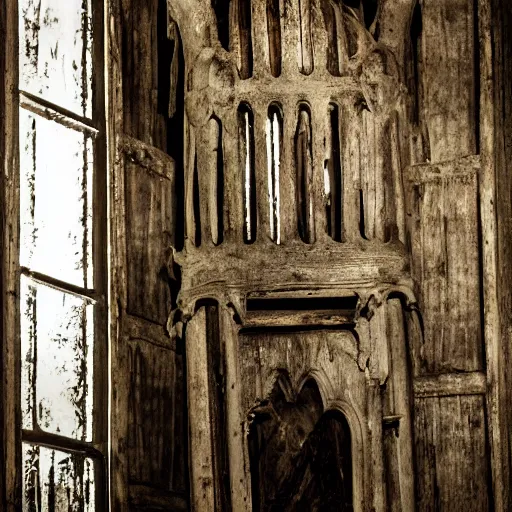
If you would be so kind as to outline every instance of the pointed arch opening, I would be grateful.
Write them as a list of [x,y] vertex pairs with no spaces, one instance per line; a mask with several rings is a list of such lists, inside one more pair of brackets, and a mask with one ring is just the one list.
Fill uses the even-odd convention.
[[308,379],[298,394],[292,398],[291,394],[286,392],[291,387],[287,375],[279,375],[269,396],[253,409],[251,415],[252,421],[248,438],[251,469],[253,511],[268,512],[275,510],[310,510],[313,505],[316,510],[332,510],[353,511],[352,439],[348,420],[338,409],[325,411],[319,387],[314,379]]

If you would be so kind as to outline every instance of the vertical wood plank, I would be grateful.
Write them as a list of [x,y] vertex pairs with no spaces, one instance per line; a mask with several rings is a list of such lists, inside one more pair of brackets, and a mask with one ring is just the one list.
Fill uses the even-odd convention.
[[297,60],[297,47],[300,43],[299,10],[298,0],[280,0],[281,24],[281,29],[283,45],[282,54],[282,77],[291,78],[299,74],[299,68]]
[[383,512],[387,510],[387,497],[384,491],[386,479],[384,473],[384,467],[382,454],[383,450],[382,407],[382,401],[379,382],[373,378],[368,385],[368,400],[367,419],[369,431],[369,451],[371,463],[371,480],[373,493],[373,497],[368,496],[367,499],[371,499],[372,509],[376,512]]
[[258,1],[251,1],[252,25],[253,61],[254,69],[254,77],[260,79],[270,75],[269,41],[268,32],[266,12],[266,2],[263,0]]
[[394,416],[400,416],[399,425],[399,433],[393,433],[396,437],[396,472],[398,479],[398,487],[393,495],[396,500],[394,506],[390,500],[389,506],[394,510],[413,511],[415,506],[414,485],[414,469],[412,443],[412,437],[410,388],[411,382],[410,370],[408,366],[407,341],[402,306],[400,299],[395,298],[388,300],[386,307],[387,311],[387,323],[386,327],[388,343],[390,354],[390,376],[387,385],[385,404],[385,413]]
[[297,120],[297,109],[295,99],[291,99],[283,104],[284,113],[283,118],[283,136],[282,163],[280,167],[280,190],[281,194],[280,201],[281,223],[281,238],[284,243],[298,239],[297,206],[297,200],[296,189],[299,185],[296,181],[296,164],[295,141],[295,132]]
[[107,111],[109,119],[107,143],[110,173],[109,177],[110,189],[110,205],[115,214],[111,216],[110,232],[111,238],[111,288],[110,301],[111,373],[111,410],[117,419],[111,423],[111,448],[112,452],[111,467],[111,507],[114,512],[126,512],[128,508],[128,466],[125,446],[128,430],[127,420],[128,396],[127,372],[127,353],[122,328],[123,314],[126,308],[127,296],[125,277],[126,269],[125,220],[125,177],[122,158],[118,151],[118,139],[123,130],[123,72],[121,14],[121,1],[110,2],[107,18],[108,28],[106,42],[107,46],[108,92],[109,90]]
[[478,74],[475,68],[475,16],[473,0],[426,0],[422,2],[423,20],[423,28],[421,42],[421,48],[423,64],[423,86],[425,95],[423,109],[429,137],[432,163],[464,156],[476,153],[476,120],[477,111],[475,89]]
[[[507,371],[510,366],[510,339],[512,322],[510,318],[510,288],[509,265],[504,265],[505,257],[510,254],[509,231],[504,229],[504,219],[510,219],[509,214],[497,216],[506,212],[510,206],[509,189],[507,179],[510,175],[506,150],[509,145],[503,143],[510,140],[510,127],[508,123],[504,125],[501,116],[510,111],[510,94],[501,96],[511,89],[507,86],[510,80],[510,28],[510,6],[505,2],[497,2],[486,0],[478,0],[479,39],[480,43],[480,135],[481,171],[478,175],[482,257],[483,323],[488,390],[487,395],[487,407],[490,448],[491,452],[494,507],[497,512],[508,510],[512,507],[512,493],[510,487],[511,470],[510,455],[511,448],[510,429],[512,418],[510,411],[510,383]],[[507,67],[500,72],[501,64]],[[507,132],[501,132],[506,126]]]
[[0,283],[0,379],[0,397],[2,403],[0,407],[0,454],[2,461],[0,465],[0,505],[8,512],[21,511],[21,486],[22,482],[20,398],[21,360],[19,333],[19,278],[18,273],[19,255],[19,175],[18,106],[19,102],[18,85],[18,1],[10,0],[0,6],[0,190],[1,203],[0,236],[3,257],[1,266]]
[[422,362],[423,370],[430,373],[444,371],[477,371],[483,368],[479,287],[480,287],[478,234],[477,178],[478,160],[473,157],[443,164],[415,166],[411,168],[412,190],[411,200],[416,204],[410,205],[412,234],[412,273],[419,287],[419,300],[424,322],[424,348]]
[[126,188],[127,279],[128,283],[127,298],[127,312],[162,325],[166,322],[169,312],[170,292],[166,269],[168,263],[173,227],[171,205],[174,189],[172,181],[155,174],[141,166],[131,162],[125,158]]
[[360,202],[361,172],[360,168],[361,164],[360,143],[360,116],[357,115],[356,110],[352,104],[348,101],[343,103],[340,112],[340,145],[341,151],[343,180],[342,184],[344,237],[347,242],[354,242],[361,239],[360,230]]
[[418,475],[418,509],[424,511],[445,510],[477,512],[489,510],[488,463],[488,455],[486,446],[485,407],[484,396],[467,396],[435,397],[421,398],[415,400],[416,464]]
[[222,145],[224,168],[224,200],[223,213],[224,217],[223,222],[225,239],[234,243],[243,243],[243,236],[245,223],[243,199],[244,195],[243,189],[244,185],[243,180],[243,175],[240,171],[239,166],[238,128],[236,110],[234,110],[229,115],[224,117],[222,121]]
[[193,455],[190,461],[192,509],[198,511],[215,511],[214,468],[212,437],[212,425],[208,413],[211,409],[209,389],[208,356],[205,307],[201,307],[187,325],[186,336],[187,383],[189,420],[190,424],[190,450]]
[[226,406],[227,420],[226,424],[229,461],[229,469],[231,493],[231,506],[233,511],[241,511],[249,509],[252,502],[251,493],[251,478],[246,431],[246,422],[243,417],[241,396],[242,388],[242,375],[240,371],[240,365],[238,345],[238,328],[233,318],[233,312],[226,307],[222,307],[220,311],[220,329],[221,335],[224,339],[226,374]]

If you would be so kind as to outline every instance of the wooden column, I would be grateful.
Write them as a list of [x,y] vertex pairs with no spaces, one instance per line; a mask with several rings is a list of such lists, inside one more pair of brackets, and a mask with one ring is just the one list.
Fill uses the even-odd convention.
[[21,381],[21,357],[19,333],[19,186],[18,99],[18,1],[8,0],[0,5],[0,201],[0,244],[3,260],[0,265],[0,304],[1,308],[0,341],[0,459],[0,507],[7,512],[21,511],[21,487],[23,476],[21,456],[21,423],[19,397]]
[[205,307],[201,307],[194,315],[187,325],[186,333],[187,369],[187,387],[188,411],[190,426],[190,437],[189,444],[191,456],[190,461],[190,474],[191,500],[192,510],[197,512],[206,511],[216,511],[215,500],[214,475],[214,450],[212,442],[213,436],[212,430],[211,407],[209,380],[206,315]]
[[481,167],[479,175],[482,262],[483,284],[483,331],[485,343],[487,382],[487,406],[489,437],[492,465],[492,486],[495,510],[499,512],[512,509],[511,469],[510,462],[511,450],[510,429],[512,424],[510,383],[511,333],[512,328],[511,307],[511,284],[510,257],[512,253],[510,242],[510,228],[512,221],[510,194],[511,183],[510,158],[510,143],[512,132],[510,121],[512,98],[510,94],[512,51],[510,40],[512,17],[510,4],[506,1],[478,0],[478,8],[480,51],[480,133]]
[[229,463],[229,472],[231,488],[231,508],[233,512],[242,512],[250,509],[252,501],[251,494],[251,482],[250,465],[247,442],[246,421],[242,414],[242,402],[241,397],[243,377],[240,372],[238,345],[238,333],[239,327],[233,319],[233,311],[225,306],[220,308],[220,335],[224,340],[226,379],[226,422]]

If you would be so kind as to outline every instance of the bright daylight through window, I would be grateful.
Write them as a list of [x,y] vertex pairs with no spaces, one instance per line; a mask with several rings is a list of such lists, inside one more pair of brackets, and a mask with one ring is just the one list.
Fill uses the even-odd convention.
[[20,269],[21,387],[23,503],[23,511],[76,511],[89,512],[102,509],[106,494],[106,377],[107,373],[105,275],[105,141],[102,75],[102,4],[93,0],[19,0],[19,78],[20,100],[19,131],[20,163]]

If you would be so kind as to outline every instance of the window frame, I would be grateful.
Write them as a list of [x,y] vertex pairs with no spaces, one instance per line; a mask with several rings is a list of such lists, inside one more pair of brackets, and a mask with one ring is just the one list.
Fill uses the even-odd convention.
[[[95,465],[96,511],[109,510],[109,381],[110,373],[108,305],[109,294],[108,249],[108,209],[106,97],[105,92],[105,45],[104,22],[108,4],[102,0],[90,0],[92,19],[92,110],[91,119],[84,118],[45,100],[19,90],[19,0],[5,0],[0,6],[0,108],[0,158],[3,167],[0,175],[1,213],[0,234],[3,251],[0,285],[1,326],[0,335],[0,374],[2,378],[0,412],[0,508],[9,512],[22,510],[23,477],[22,443],[26,442],[70,453],[79,453],[99,461]],[[21,107],[49,120],[52,114],[57,114],[59,119],[53,121],[72,129],[92,134],[93,160],[92,235],[93,288],[87,290],[23,268],[20,264],[20,161],[19,113]],[[89,297],[94,302],[94,341],[93,437],[90,443],[50,433],[22,430],[21,411],[21,341],[20,318],[21,310],[20,281],[22,275],[76,296]]]

